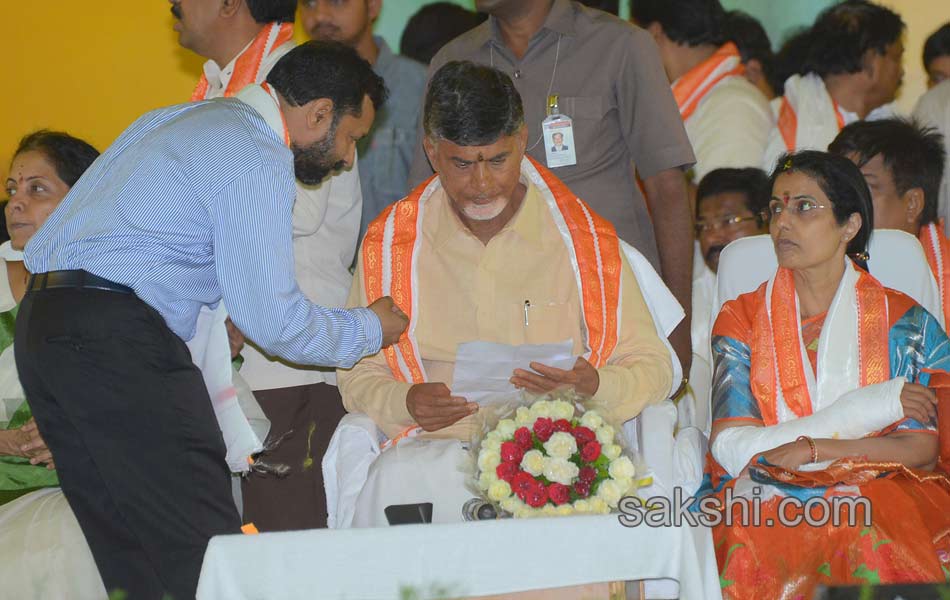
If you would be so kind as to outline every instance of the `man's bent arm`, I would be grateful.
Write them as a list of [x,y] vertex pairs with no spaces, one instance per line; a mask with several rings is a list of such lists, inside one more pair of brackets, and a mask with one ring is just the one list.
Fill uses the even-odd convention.
[[230,316],[240,330],[267,352],[298,364],[350,367],[365,355],[378,353],[382,342],[381,324],[375,314],[364,308],[354,310],[330,309],[311,303],[301,292],[295,279],[292,234],[292,209],[296,193],[295,181],[291,170],[264,165],[243,175],[227,185],[212,205],[213,239],[217,278]]

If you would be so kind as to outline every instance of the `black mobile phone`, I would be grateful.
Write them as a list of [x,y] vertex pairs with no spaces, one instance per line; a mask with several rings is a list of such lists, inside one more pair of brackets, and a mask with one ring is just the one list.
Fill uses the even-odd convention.
[[432,503],[426,503],[392,505],[385,507],[384,511],[387,519],[390,525],[431,523],[433,507]]

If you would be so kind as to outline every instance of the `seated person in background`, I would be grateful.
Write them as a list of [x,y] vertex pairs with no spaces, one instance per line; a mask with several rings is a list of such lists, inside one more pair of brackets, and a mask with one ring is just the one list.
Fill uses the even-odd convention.
[[693,398],[691,408],[695,410],[697,423],[707,423],[709,412],[709,389],[712,373],[709,335],[715,315],[711,314],[716,295],[716,275],[720,253],[730,242],[745,237],[767,233],[770,188],[767,174],[756,168],[735,169],[725,168],[712,171],[703,178],[698,187],[696,198],[696,235],[702,260],[694,269],[692,297],[694,310],[691,326],[691,336],[693,347],[693,360],[690,371],[688,392]]
[[708,173],[716,168],[760,166],[773,121],[773,116],[766,97],[743,76],[744,70],[739,48],[726,37],[726,13],[718,0],[634,0],[630,6],[634,21],[649,32],[657,43],[662,61],[696,158],[692,181],[695,185]]
[[486,19],[487,15],[471,11],[451,2],[435,2],[422,6],[408,21],[400,39],[400,54],[428,66],[437,52],[447,43],[479,25]]
[[862,0],[848,0],[830,6],[819,15],[810,30],[792,45],[793,55],[800,53],[801,64],[785,83],[783,97],[771,105],[776,112],[776,125],[771,131],[762,166],[770,171],[783,153],[800,149],[825,150],[843,126],[858,120],[874,120],[893,116],[892,102],[900,86],[903,75],[902,59],[904,50],[902,39],[905,27],[899,15],[881,5]]
[[[73,513],[61,491],[50,453],[37,430],[17,374],[13,344],[17,309],[25,293],[28,274],[23,262],[0,259],[0,315],[0,427],[0,511],[0,574],[5,598],[26,598],[41,597],[77,600],[104,597],[106,592],[87,544]],[[64,133],[37,131],[23,138],[15,152],[5,186],[9,199],[4,212],[13,251],[22,251],[26,244],[99,154],[91,145]]]
[[[714,416],[707,476],[700,494],[755,496],[761,501],[759,523],[742,522],[739,502],[724,505],[735,519],[733,526],[717,525],[713,532],[724,598],[811,598],[817,585],[945,581],[940,556],[950,551],[950,478],[933,471],[938,455],[935,391],[926,386],[946,386],[950,361],[950,343],[936,319],[905,295],[885,287],[857,265],[863,263],[874,222],[870,194],[859,170],[846,158],[812,150],[782,157],[772,178],[770,231],[779,265],[775,274],[758,289],[725,304],[716,322],[712,344],[715,366],[712,401]],[[871,506],[825,505],[810,514],[821,519],[822,510],[840,522],[790,524],[780,517],[804,516],[806,498],[866,497]],[[798,508],[781,508],[786,497]]]
[[920,123],[933,127],[943,135],[946,158],[938,205],[938,216],[944,220],[944,232],[950,234],[950,78],[940,84],[933,87],[920,98],[914,110],[913,115]]
[[830,152],[846,157],[859,167],[869,187],[873,206],[875,228],[903,230],[919,238],[940,291],[945,327],[950,321],[950,300],[947,286],[950,281],[950,242],[943,232],[943,226],[938,217],[938,197],[946,158],[943,138],[936,130],[923,127],[915,122],[898,119],[887,119],[873,122],[857,122],[845,127],[829,147]]
[[923,59],[924,67],[928,75],[928,87],[933,87],[945,80],[950,79],[950,23],[946,23],[930,36],[926,40],[923,51]]
[[669,352],[660,339],[631,268],[621,251],[614,228],[573,195],[552,173],[525,156],[527,136],[521,99],[510,78],[498,70],[468,62],[450,62],[437,71],[429,85],[424,111],[425,150],[437,174],[373,221],[363,242],[349,302],[354,307],[389,292],[410,317],[410,327],[397,345],[337,374],[346,410],[366,413],[394,443],[373,462],[355,508],[354,526],[386,525],[385,505],[433,502],[433,522],[461,521],[461,506],[471,496],[459,467],[467,452],[462,447],[477,428],[478,405],[451,393],[457,345],[475,340],[509,344],[551,343],[571,339],[577,360],[572,370],[561,370],[533,362],[531,372],[518,370],[510,374],[513,385],[539,394],[566,385],[592,397],[594,404],[619,423],[637,416],[645,406],[661,401],[671,392],[672,368]]
[[745,68],[744,76],[770,100],[776,97],[776,91],[770,82],[773,70],[774,54],[768,35],[761,23],[751,15],[740,10],[734,10],[726,13],[724,29],[726,39],[735,43],[739,51],[742,63]]

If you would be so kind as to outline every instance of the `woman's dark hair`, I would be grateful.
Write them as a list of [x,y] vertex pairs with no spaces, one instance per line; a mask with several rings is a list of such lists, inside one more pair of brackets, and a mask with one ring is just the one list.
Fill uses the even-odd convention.
[[476,27],[486,20],[487,15],[471,11],[451,2],[436,2],[422,7],[409,19],[400,39],[400,53],[423,64],[428,65],[439,50],[450,41]]
[[920,216],[921,227],[936,222],[938,218],[938,199],[944,168],[946,154],[943,137],[936,129],[924,126],[916,121],[896,118],[871,121],[857,121],[844,127],[829,147],[829,152],[852,158],[860,168],[879,155],[893,180],[897,193],[902,195],[912,188],[920,188],[924,195],[924,206]]
[[357,54],[355,50],[339,42],[321,41],[310,41],[296,47],[279,60],[267,76],[267,83],[271,85],[293,106],[301,106],[320,98],[331,99],[334,105],[334,121],[343,115],[361,116],[363,99],[367,94],[378,112],[386,98],[387,92],[382,78],[377,75],[369,64]]
[[440,68],[432,77],[425,100],[424,111],[424,132],[430,138],[447,140],[461,146],[485,146],[493,143],[503,136],[513,135],[524,123],[524,112],[521,98],[507,74],[488,66],[478,65],[468,61],[452,61]]
[[934,60],[943,56],[950,56],[950,23],[946,23],[928,37],[924,45],[923,52],[923,61],[925,70],[929,70],[930,63]]
[[23,137],[14,153],[14,157],[25,152],[34,151],[42,153],[53,166],[59,178],[67,185],[72,187],[86,170],[90,167],[99,155],[98,151],[89,143],[65,133],[47,130],[39,130]]
[[646,28],[656,21],[661,25],[666,36],[675,43],[696,46],[707,44],[721,45],[725,40],[724,29],[725,11],[718,0],[631,0],[630,7],[632,19],[639,27]]
[[865,55],[869,50],[883,56],[890,45],[898,41],[903,33],[905,25],[899,15],[887,8],[864,0],[845,0],[826,9],[819,15],[811,29],[810,43],[804,72],[813,72],[822,77],[830,75],[856,73],[865,68]]
[[297,0],[245,0],[247,6],[252,16],[257,23],[264,24],[275,22],[282,22],[293,23],[295,19]]
[[858,213],[862,220],[861,228],[847,246],[846,253],[860,266],[866,270],[867,251],[871,233],[873,229],[873,207],[869,189],[862,174],[856,165],[845,157],[814,150],[806,150],[783,155],[777,162],[770,177],[770,185],[773,189],[778,176],[788,173],[802,173],[816,181],[831,203],[834,216],[839,225],[843,225],[853,213]]

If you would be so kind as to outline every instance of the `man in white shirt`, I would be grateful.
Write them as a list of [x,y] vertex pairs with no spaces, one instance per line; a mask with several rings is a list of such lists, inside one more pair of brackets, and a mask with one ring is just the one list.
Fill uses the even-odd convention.
[[903,75],[902,59],[904,50],[902,38],[905,27],[899,15],[884,7],[864,0],[848,0],[828,8],[819,15],[803,43],[804,61],[803,75],[793,75],[786,80],[782,97],[775,100],[772,105],[776,115],[776,125],[771,131],[762,167],[769,172],[784,152],[803,149],[825,150],[844,126],[861,119],[874,120],[893,116],[892,102],[900,86]]
[[[333,370],[293,365],[264,354],[250,341],[241,352],[244,361],[241,371],[271,424],[271,440],[291,432],[278,446],[264,455],[265,461],[289,465],[290,473],[283,479],[256,474],[243,479],[244,521],[254,523],[260,531],[268,531],[325,527],[326,505],[320,461],[337,424],[345,413]],[[295,46],[292,40],[297,0],[224,0],[212,3],[189,0],[171,0],[180,44],[209,59],[193,100],[234,95],[248,84],[262,82],[275,63]],[[300,290],[312,301],[328,307],[343,307],[353,278],[348,270],[355,256],[362,206],[358,167],[355,163],[351,169],[339,171],[316,187],[297,182],[297,197],[293,215],[295,271]]]
[[717,168],[759,166],[773,121],[767,98],[745,77],[740,53],[736,45],[725,40],[724,26],[726,15],[718,0],[636,0],[631,4],[633,20],[652,34],[655,40],[696,157],[691,179],[695,185],[709,172]]
[[[943,136],[947,156],[950,157],[950,78],[933,87],[921,97],[914,111],[914,117],[922,123],[936,128]],[[938,215],[944,222],[945,234],[950,235],[950,206],[950,158],[949,157],[945,169],[938,202]]]

